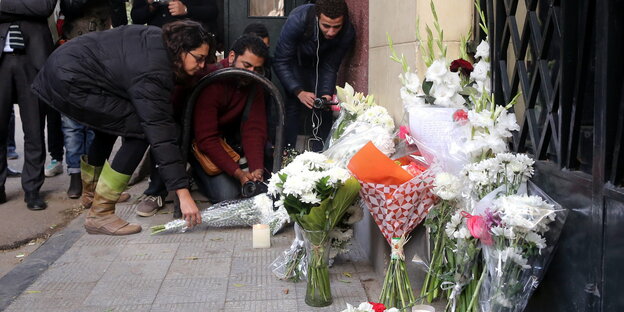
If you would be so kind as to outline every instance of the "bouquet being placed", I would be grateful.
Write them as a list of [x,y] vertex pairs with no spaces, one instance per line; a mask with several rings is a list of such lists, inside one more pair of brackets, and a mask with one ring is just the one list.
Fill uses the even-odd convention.
[[382,233],[392,248],[391,259],[386,275],[379,301],[389,307],[404,309],[415,304],[415,297],[406,270],[403,248],[409,234],[422,220],[426,215],[429,209],[435,202],[435,197],[431,192],[433,177],[429,171],[420,172],[415,177],[379,151],[372,143],[368,143],[352,158],[348,167],[358,179],[362,186],[360,193],[362,200],[366,203],[373,218],[379,227]]
[[[260,194],[254,197],[245,199],[225,201],[216,204],[201,210],[202,224],[194,229],[204,226],[207,227],[227,227],[250,226],[260,223],[269,225],[271,231],[274,235],[290,221],[288,214],[284,208],[273,209],[273,201],[265,194]],[[150,229],[152,235],[163,233],[181,233],[185,232],[189,229],[185,220],[181,219],[177,219],[162,225],[152,226]]]
[[301,227],[307,254],[307,281],[306,304],[313,306],[325,306],[332,303],[331,289],[329,284],[328,259],[331,240],[329,233],[341,220],[353,202],[357,198],[360,187],[358,181],[351,177],[348,171],[338,166],[324,155],[312,152],[305,152],[297,157],[283,169],[273,175],[269,181],[269,194],[279,198],[275,205],[286,210],[292,219]]

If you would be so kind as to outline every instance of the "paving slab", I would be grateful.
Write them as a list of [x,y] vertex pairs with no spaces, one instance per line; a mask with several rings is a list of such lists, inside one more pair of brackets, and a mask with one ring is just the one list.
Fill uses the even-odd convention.
[[363,301],[371,300],[371,284],[380,287],[381,278],[373,272],[366,260],[358,257],[364,255],[356,245],[348,255],[338,257],[330,270],[330,278],[334,302],[332,306],[325,308],[310,308],[304,302],[306,282],[293,283],[277,279],[270,270],[269,264],[289,246],[295,234],[291,226],[272,238],[272,247],[267,249],[252,249],[252,228],[231,228],[225,229],[203,228],[186,233],[150,235],[148,227],[171,220],[171,205],[167,206],[163,212],[151,218],[134,217],[131,205],[127,204],[118,206],[118,213],[125,215],[131,221],[143,225],[143,232],[135,235],[119,237],[86,234],[81,227],[82,216],[66,229],[75,233],[74,242],[58,255],[11,300],[5,311],[257,311],[340,311],[346,307],[346,303],[358,304]]

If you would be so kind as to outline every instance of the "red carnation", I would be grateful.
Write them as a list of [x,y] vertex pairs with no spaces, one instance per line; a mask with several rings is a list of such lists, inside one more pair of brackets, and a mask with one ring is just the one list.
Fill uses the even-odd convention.
[[450,71],[452,72],[456,72],[461,69],[460,73],[465,76],[468,77],[473,70],[473,66],[470,62],[460,58],[453,61],[452,62],[450,66]]
[[468,112],[462,109],[458,109],[452,116],[453,120],[461,125],[465,125],[468,120]]
[[386,308],[384,304],[382,303],[369,302],[372,306],[373,304],[373,310],[376,312],[384,312]]

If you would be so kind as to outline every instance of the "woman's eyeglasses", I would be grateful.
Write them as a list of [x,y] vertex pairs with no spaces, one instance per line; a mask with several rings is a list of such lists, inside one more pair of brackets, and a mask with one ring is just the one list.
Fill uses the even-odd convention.
[[191,55],[196,61],[198,64],[205,63],[207,58],[207,56],[205,56],[199,55],[201,56],[196,55],[190,51],[186,52]]

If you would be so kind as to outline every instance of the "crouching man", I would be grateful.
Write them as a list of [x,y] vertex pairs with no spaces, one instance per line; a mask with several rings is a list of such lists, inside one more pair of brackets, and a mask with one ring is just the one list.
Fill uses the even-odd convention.
[[[264,150],[267,139],[267,126],[264,91],[262,86],[249,80],[237,78],[238,79],[222,79],[207,86],[199,96],[195,107],[193,124],[196,147],[195,157],[190,160],[200,191],[214,203],[241,197],[241,186],[250,181],[258,182],[263,180],[264,164]],[[226,58],[211,69],[214,70],[225,67],[233,67],[262,73],[264,63],[269,54],[268,48],[261,38],[254,35],[242,35],[233,45]],[[197,159],[202,157],[197,152],[203,153],[218,170],[206,169]],[[245,162],[238,160],[232,151],[247,162],[247,168],[240,165]]]

